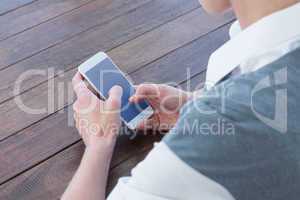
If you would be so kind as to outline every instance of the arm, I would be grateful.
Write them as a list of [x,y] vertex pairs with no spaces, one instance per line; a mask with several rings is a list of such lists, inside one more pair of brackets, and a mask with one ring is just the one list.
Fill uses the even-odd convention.
[[95,200],[105,200],[105,191],[108,173],[111,158],[113,150],[113,145],[109,146],[97,151],[87,148],[84,153],[81,163],[77,171],[62,198],[64,200],[80,200],[84,199]]
[[107,200],[118,200],[122,199],[139,200],[176,200],[199,199],[220,200],[234,200],[225,188],[192,168],[181,160],[163,141],[159,143],[155,144],[155,146],[143,161],[138,164],[132,171],[130,177],[126,177],[120,178],[116,186],[109,196]]
[[152,130],[157,130],[162,132],[166,132],[170,130],[176,123],[179,116],[179,112],[182,106],[189,100],[193,98],[194,93],[185,91],[174,87],[163,84],[141,84],[136,87],[136,93],[130,99],[131,102],[138,102],[142,100],[146,100],[151,106],[154,110],[154,114],[151,118],[147,119],[140,124],[137,129],[143,130],[147,129]]
[[68,187],[62,197],[63,200],[81,200],[85,199],[92,200],[105,200],[105,191],[110,162],[121,122],[120,121],[119,111],[120,107],[120,99],[122,95],[122,89],[119,87],[114,87],[110,92],[110,96],[108,100],[104,102],[99,100],[90,90],[88,90],[80,75],[77,73],[73,79],[74,90],[78,98],[73,106],[74,112],[74,117],[76,122],[76,126],[86,146],[86,148],[80,165],[77,171]]

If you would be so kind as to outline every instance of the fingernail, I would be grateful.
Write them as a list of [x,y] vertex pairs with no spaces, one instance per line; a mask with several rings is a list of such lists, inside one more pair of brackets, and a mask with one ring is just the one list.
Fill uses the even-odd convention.
[[131,96],[129,99],[130,102],[133,102],[134,100],[134,96]]
[[113,86],[110,90],[109,93],[110,95],[113,91],[114,92],[120,95],[120,93],[121,95],[123,91],[121,86],[117,85]]

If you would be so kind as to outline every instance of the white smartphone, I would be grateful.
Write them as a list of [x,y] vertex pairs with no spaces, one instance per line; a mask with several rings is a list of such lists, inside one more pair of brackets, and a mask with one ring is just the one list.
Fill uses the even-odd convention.
[[99,95],[106,100],[108,97],[108,92],[113,86],[118,85],[122,87],[123,91],[121,106],[121,118],[123,121],[129,128],[134,130],[142,121],[148,118],[154,114],[153,110],[147,101],[142,101],[138,103],[133,103],[129,102],[129,98],[136,92],[131,82],[126,78],[124,74],[113,62],[104,52],[99,52],[79,66],[79,71],[86,80],[95,91]]

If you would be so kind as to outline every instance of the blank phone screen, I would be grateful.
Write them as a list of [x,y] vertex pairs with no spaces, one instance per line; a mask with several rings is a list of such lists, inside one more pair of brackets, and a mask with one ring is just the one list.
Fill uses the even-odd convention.
[[85,73],[86,75],[103,97],[107,99],[109,96],[109,91],[113,86],[118,85],[122,87],[123,91],[121,110],[121,116],[126,122],[130,122],[132,120],[150,105],[146,101],[142,101],[138,103],[130,103],[129,98],[136,92],[132,85],[124,76],[109,58],[107,58]]

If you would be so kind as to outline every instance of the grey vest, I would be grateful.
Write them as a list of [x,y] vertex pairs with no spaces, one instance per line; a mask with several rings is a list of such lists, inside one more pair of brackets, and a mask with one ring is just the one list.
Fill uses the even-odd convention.
[[163,140],[178,157],[195,169],[224,186],[238,200],[300,200],[300,48],[274,62],[252,73],[245,74],[224,80],[211,90],[205,92],[197,99],[187,103],[181,111],[180,119],[176,126]]

